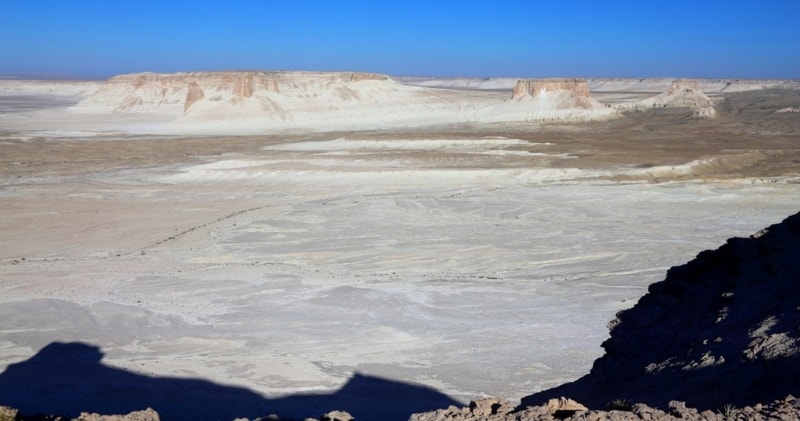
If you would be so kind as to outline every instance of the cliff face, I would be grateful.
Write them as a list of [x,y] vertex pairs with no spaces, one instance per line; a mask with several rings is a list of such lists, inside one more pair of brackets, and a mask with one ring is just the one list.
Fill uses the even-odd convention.
[[543,79],[539,80],[519,80],[512,91],[512,100],[521,103],[535,103],[540,108],[548,108],[562,110],[574,109],[591,110],[602,110],[603,106],[590,96],[588,81],[575,79]]
[[[241,98],[258,98],[260,103],[272,93],[297,98],[317,96],[325,91],[367,81],[373,81],[394,84],[388,76],[365,73],[277,72],[205,72],[162,74],[148,73],[116,76],[106,81],[96,93],[80,103],[78,108],[111,110],[116,113],[141,112],[178,112],[189,113],[195,104],[209,101],[218,105],[227,101],[233,104],[242,104]],[[341,99],[345,100],[352,99],[351,95]]]
[[159,120],[161,126],[147,126],[145,130],[161,130],[168,133],[187,133],[215,131],[222,134],[229,131],[256,133],[264,130],[312,128],[329,130],[333,128],[396,127],[469,122],[516,122],[579,121],[614,118],[618,110],[600,104],[589,95],[589,85],[585,80],[569,79],[520,80],[512,93],[512,99],[504,101],[493,98],[466,94],[462,91],[437,90],[401,84],[384,75],[355,72],[280,72],[235,71],[164,74],[148,73],[118,76],[108,80],[97,92],[72,108],[79,112],[133,114],[151,114]]
[[537,405],[552,397],[569,396],[590,406],[599,407],[617,398],[666,408],[670,400],[681,400],[694,407],[714,410],[728,404],[740,407],[773,401],[787,395],[800,393],[800,292],[800,212],[748,238],[733,238],[717,250],[701,252],[693,261],[669,270],[665,280],[651,285],[648,293],[631,309],[621,312],[611,324],[611,337],[603,344],[606,354],[595,362],[590,374],[574,382],[524,398],[522,404]]
[[516,99],[525,96],[538,97],[547,92],[568,92],[577,97],[590,98],[588,81],[576,79],[543,79],[541,80],[518,80],[512,92],[512,99]]

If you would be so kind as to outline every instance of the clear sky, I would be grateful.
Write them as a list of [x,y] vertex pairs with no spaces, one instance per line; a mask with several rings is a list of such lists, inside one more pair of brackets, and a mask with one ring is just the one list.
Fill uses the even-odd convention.
[[544,77],[551,76],[601,77],[800,78],[800,0],[706,1],[702,0],[656,1],[536,1],[336,0],[238,0],[216,1],[190,0],[0,0],[0,74],[44,74],[97,77],[144,71],[165,72],[208,70],[347,70],[377,72],[398,76]]

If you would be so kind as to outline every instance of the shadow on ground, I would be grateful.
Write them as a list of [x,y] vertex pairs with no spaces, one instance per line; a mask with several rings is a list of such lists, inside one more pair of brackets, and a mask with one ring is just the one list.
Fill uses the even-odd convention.
[[55,342],[46,346],[28,360],[10,365],[0,376],[0,404],[16,408],[26,415],[49,414],[76,417],[82,412],[94,412],[104,414],[124,414],[149,407],[155,409],[163,420],[233,420],[238,417],[256,418],[274,414],[287,418],[317,418],[331,410],[347,410],[359,421],[380,420],[406,421],[411,414],[459,404],[447,396],[431,388],[364,375],[356,374],[338,391],[327,394],[299,394],[281,398],[270,399],[245,388],[226,386],[200,379],[145,376],[102,364],[103,353],[98,347],[84,343],[63,343]]

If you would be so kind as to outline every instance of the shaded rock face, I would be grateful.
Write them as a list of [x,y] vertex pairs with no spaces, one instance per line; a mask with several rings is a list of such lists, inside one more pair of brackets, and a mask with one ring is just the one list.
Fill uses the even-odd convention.
[[680,400],[700,410],[715,410],[726,405],[744,406],[773,401],[787,395],[800,393],[800,316],[800,212],[748,238],[733,238],[717,250],[701,252],[692,262],[669,269],[665,280],[651,285],[648,292],[633,308],[620,312],[610,326],[612,335],[603,345],[607,353],[595,362],[590,374],[574,382],[523,398],[523,406],[540,404],[553,397],[569,396],[596,409],[617,398],[664,408],[673,400]]
[[572,79],[544,79],[540,80],[518,80],[512,92],[512,99],[514,99],[526,96],[537,97],[547,92],[551,92],[564,91],[569,92],[576,96],[590,98],[588,82],[586,80]]
[[196,82],[192,80],[189,84],[185,102],[184,105],[184,113],[196,102],[204,98],[204,92]]

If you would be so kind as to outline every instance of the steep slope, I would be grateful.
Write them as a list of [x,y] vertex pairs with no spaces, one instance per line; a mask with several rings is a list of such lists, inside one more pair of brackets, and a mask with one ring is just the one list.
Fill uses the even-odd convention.
[[648,293],[631,309],[621,312],[611,324],[611,337],[603,344],[606,354],[595,362],[590,374],[574,382],[524,398],[523,405],[537,405],[557,396],[569,396],[591,407],[601,407],[617,398],[665,408],[670,400],[679,400],[700,409],[714,409],[730,404],[740,407],[773,401],[787,395],[800,393],[800,288],[800,212],[748,238],[733,238],[717,250],[703,252],[687,264],[670,269],[665,280],[651,285]]

